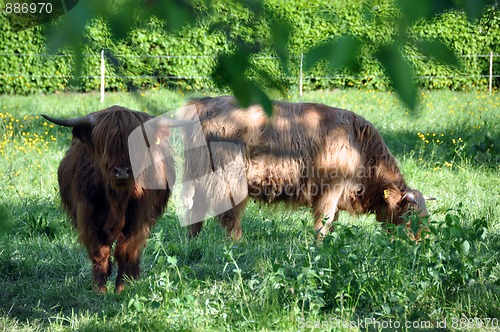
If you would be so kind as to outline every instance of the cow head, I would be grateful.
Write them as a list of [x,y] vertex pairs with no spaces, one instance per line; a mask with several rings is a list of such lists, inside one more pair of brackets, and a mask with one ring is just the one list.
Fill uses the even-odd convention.
[[[58,119],[43,115],[48,120],[56,124],[73,128],[72,132],[74,138],[80,141],[87,150],[90,158],[99,169],[102,177],[108,189],[115,191],[127,191],[131,189],[134,183],[129,152],[128,140],[129,136],[134,129],[135,129],[154,117],[148,114],[134,111],[118,106],[111,106],[113,107],[78,118],[66,119]],[[164,140],[168,139],[170,132],[168,125],[157,126],[156,138]],[[134,151],[134,153],[143,153],[146,160],[148,151],[145,148],[144,151]],[[142,158],[138,154],[134,158]]]
[[430,198],[424,197],[420,191],[408,189],[402,190],[393,185],[383,191],[383,198],[387,207],[376,211],[376,219],[379,221],[384,221],[396,224],[401,224],[406,221],[401,217],[409,211],[412,211],[420,217],[428,217],[429,213],[428,213],[425,200]]

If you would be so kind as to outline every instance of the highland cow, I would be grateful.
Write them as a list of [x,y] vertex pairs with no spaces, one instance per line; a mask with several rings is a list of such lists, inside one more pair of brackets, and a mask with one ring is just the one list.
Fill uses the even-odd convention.
[[[207,143],[230,142],[241,147],[248,194],[242,201],[217,217],[229,235],[238,240],[242,235],[241,219],[248,197],[269,203],[284,202],[296,206],[307,206],[312,208],[315,220],[314,227],[320,240],[327,234],[333,221],[337,218],[338,210],[345,210],[353,214],[374,213],[378,221],[400,224],[405,222],[403,215],[411,208],[423,217],[428,215],[423,195],[419,191],[411,189],[405,181],[394,157],[373,125],[362,117],[352,112],[314,103],[299,103],[273,102],[273,116],[268,117],[261,106],[255,104],[245,109],[238,106],[237,101],[231,97],[207,97],[190,101],[183,119],[199,119]],[[198,181],[191,181],[188,188],[184,188],[184,201],[197,205],[189,217],[189,236],[195,236],[200,232],[205,213],[211,209],[210,204],[219,197],[235,195],[229,188],[238,187],[231,182],[240,175],[229,169],[228,186],[214,185],[209,179],[202,184]],[[209,161],[206,154],[193,151],[185,166],[185,176],[194,178],[193,174],[200,173],[200,165],[224,164],[224,159],[230,159],[224,151],[213,151]]]
[[[152,158],[156,175],[164,184],[164,190],[154,190],[143,188],[132,176],[129,147],[129,135],[135,128],[140,127],[144,130],[144,123],[154,117],[148,114],[134,111],[118,106],[111,107],[79,118],[67,119],[57,119],[44,115],[47,120],[62,126],[72,127],[73,136],[70,147],[60,164],[58,171],[58,179],[63,208],[69,215],[73,224],[77,228],[80,240],[86,248],[92,263],[93,281],[98,291],[105,292],[107,279],[112,271],[111,257],[112,253],[112,246],[115,241],[114,257],[118,265],[115,292],[122,292],[126,278],[135,279],[139,277],[141,252],[146,243],[151,228],[166,206],[170,193],[166,181],[174,181],[174,176],[167,165],[172,161],[159,151],[134,151],[136,160],[142,154],[144,159]],[[162,126],[156,133],[156,139],[169,137],[169,126]],[[155,136],[148,139],[154,142]]]

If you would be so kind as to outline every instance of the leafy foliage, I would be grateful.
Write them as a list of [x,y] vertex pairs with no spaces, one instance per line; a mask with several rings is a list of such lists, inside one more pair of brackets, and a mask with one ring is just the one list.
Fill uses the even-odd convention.
[[[105,2],[93,0],[79,3],[75,8],[51,24],[20,31],[14,30],[7,22],[5,11],[0,14],[3,50],[17,56],[2,56],[0,64],[0,93],[16,93],[51,92],[70,89],[89,91],[99,89],[99,54],[102,49],[106,50],[107,90],[123,91],[162,85],[184,90],[209,88],[231,89],[244,105],[256,101],[268,105],[267,91],[275,89],[282,92],[297,83],[300,56],[303,52],[308,69],[304,73],[304,89],[311,89],[354,86],[362,88],[381,89],[394,88],[409,107],[416,106],[416,87],[466,89],[485,84],[489,59],[470,57],[476,54],[499,53],[500,15],[494,1],[413,1],[401,0],[327,1],[323,0],[295,1],[293,6],[285,0],[221,1],[206,1],[174,0],[150,1],[145,5],[135,1]],[[44,54],[46,44],[52,51],[65,56],[55,57],[24,56],[20,54]],[[412,74],[422,77],[414,82]]]

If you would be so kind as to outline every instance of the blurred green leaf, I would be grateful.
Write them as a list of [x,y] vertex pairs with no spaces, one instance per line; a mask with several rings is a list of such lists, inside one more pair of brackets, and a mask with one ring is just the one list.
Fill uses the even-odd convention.
[[446,10],[453,8],[455,4],[453,0],[417,0],[419,1],[411,0],[398,0],[398,5],[403,15],[401,20],[401,24],[403,29],[410,26],[414,23],[419,19],[427,19]]
[[259,89],[256,91],[256,96],[258,104],[260,104],[263,108],[265,112],[268,116],[271,116],[273,111],[272,102],[265,92]]
[[271,116],[273,111],[272,106],[272,102],[264,91],[255,83],[247,80],[243,80],[234,85],[230,86],[236,99],[242,107],[248,107],[254,104],[258,104],[262,106],[265,112],[269,116]]
[[272,19],[270,24],[270,28],[272,32],[272,44],[274,50],[278,56],[285,70],[288,71],[289,55],[288,48],[291,31],[290,25],[287,21],[280,19]]
[[197,12],[193,6],[193,1],[187,0],[145,0],[145,6],[141,5],[141,2],[136,2],[135,0],[132,2],[138,3],[140,8],[145,9],[146,17],[153,15],[155,15],[163,20],[166,24],[165,26],[168,31],[176,30],[184,26],[184,25],[194,23],[196,19],[196,14]]
[[304,66],[306,70],[311,69],[318,61],[326,60],[331,71],[334,71],[342,67],[346,67],[354,71],[359,71],[359,65],[357,58],[361,45],[360,41],[356,38],[351,36],[344,36],[335,40],[321,44],[311,49],[305,56],[305,61]]
[[407,60],[403,56],[399,47],[395,44],[381,47],[376,54],[376,58],[380,61],[394,88],[405,105],[411,110],[415,110],[417,102],[417,97],[418,93],[416,85],[413,80],[414,72]]
[[249,106],[251,99],[251,89],[249,89],[250,82],[245,77],[245,72],[250,67],[249,56],[249,52],[239,48],[235,53],[229,55],[225,54],[219,56],[217,60],[217,65],[212,73],[212,77],[217,86],[221,88],[229,86],[240,103],[245,107]]
[[217,65],[212,73],[212,77],[218,86],[222,87],[227,84],[229,84],[243,80],[244,72],[250,67],[250,63],[249,59],[250,51],[240,48],[232,54],[223,54],[218,56],[217,61]]
[[479,18],[486,7],[491,6],[499,5],[499,0],[459,0],[458,3],[459,8],[463,9],[467,14],[468,19],[471,21],[475,20]]
[[[251,53],[248,48],[243,46],[232,54],[219,56],[216,67],[211,76],[219,87],[223,87],[228,86],[232,90],[233,94],[242,107],[247,107],[253,104],[260,104],[268,115],[272,115],[272,103],[266,93],[261,89],[259,85],[246,77],[246,71],[250,69],[251,66],[249,58]],[[264,76],[265,74],[261,72],[260,77]]]
[[424,55],[432,57],[444,64],[446,64],[457,68],[461,65],[456,55],[451,48],[450,48],[442,42],[437,40],[427,41],[429,40],[422,40],[415,43],[420,52]]

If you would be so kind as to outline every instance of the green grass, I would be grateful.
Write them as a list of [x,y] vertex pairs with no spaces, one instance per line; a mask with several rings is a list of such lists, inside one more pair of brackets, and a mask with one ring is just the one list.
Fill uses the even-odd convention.
[[188,241],[171,208],[154,228],[143,256],[141,278],[119,295],[93,293],[91,282],[90,263],[60,208],[56,176],[57,166],[69,144],[69,130],[51,126],[35,115],[42,113],[63,116],[81,115],[115,104],[159,114],[183,104],[184,97],[167,91],[149,91],[135,97],[125,94],[108,95],[105,104],[99,104],[97,95],[64,94],[32,97],[2,96],[0,103],[0,275],[0,330],[12,331],[81,330],[85,331],[148,330],[156,331],[229,330],[323,330],[348,329],[371,318],[379,323],[364,327],[377,329],[390,322],[405,327],[405,322],[437,325],[445,320],[448,328],[471,327],[481,330],[479,323],[497,325],[500,318],[500,146],[500,96],[479,93],[427,92],[421,94],[421,107],[416,114],[408,114],[391,93],[346,90],[309,92],[301,100],[321,102],[355,111],[374,123],[399,162],[409,185],[438,200],[428,203],[430,236],[417,244],[409,241],[402,229],[393,229],[390,234],[370,216],[355,217],[344,214],[322,246],[315,243],[311,217],[307,209],[292,211],[281,206],[270,208],[258,203],[250,204],[243,222],[244,239],[236,243],[226,238],[216,221],[209,221],[198,238]]

